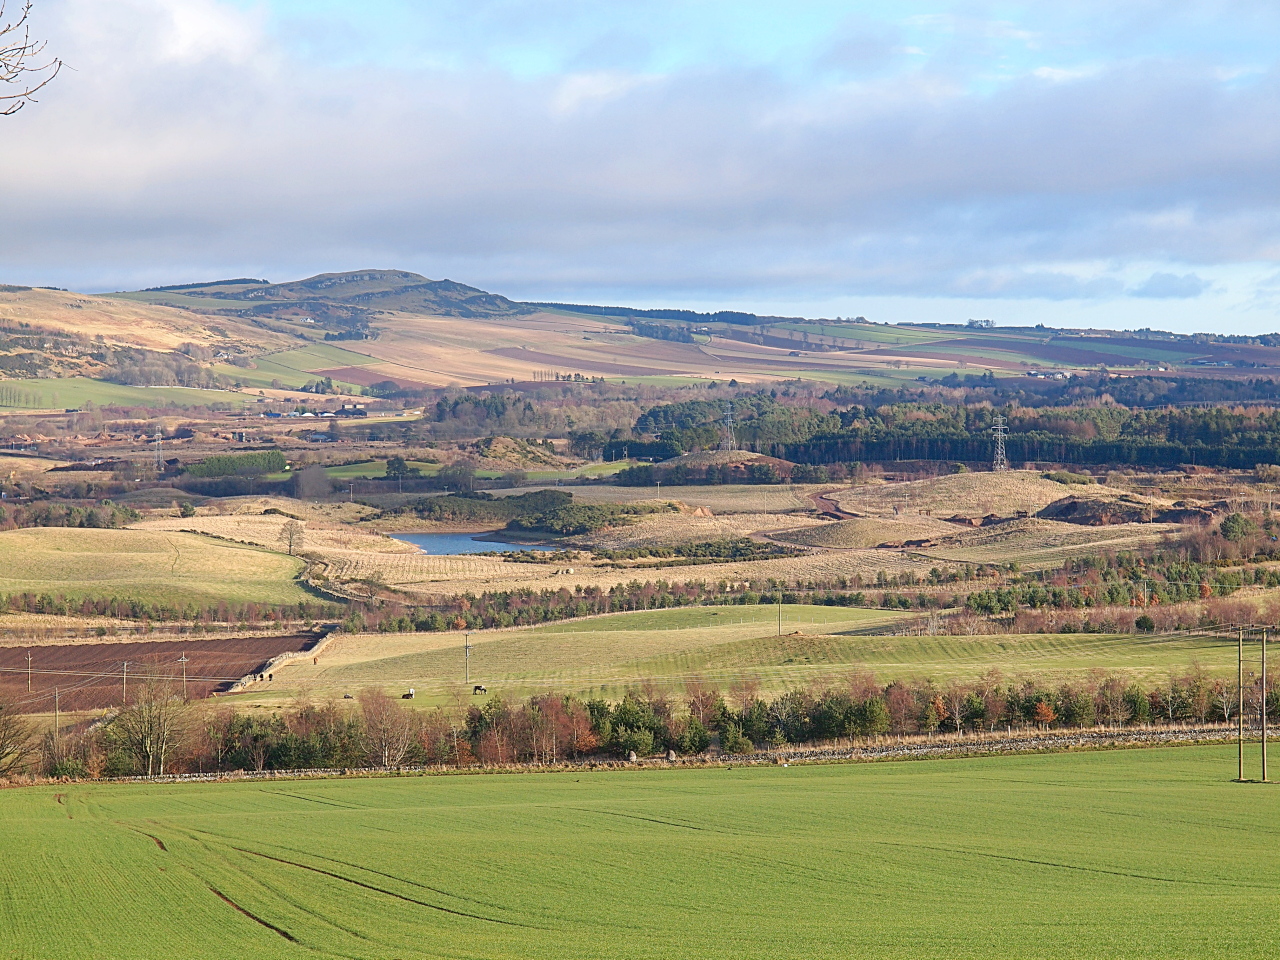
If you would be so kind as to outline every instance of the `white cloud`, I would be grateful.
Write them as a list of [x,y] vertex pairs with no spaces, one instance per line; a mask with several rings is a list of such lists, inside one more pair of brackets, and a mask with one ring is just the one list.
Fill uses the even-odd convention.
[[[1135,310],[1171,277],[1187,289],[1214,264],[1280,261],[1280,129],[1274,122],[1275,72],[1228,86],[1198,63],[1128,61],[1064,74],[1023,75],[995,91],[971,92],[958,73],[920,65],[866,79],[805,82],[757,67],[687,69],[661,74],[602,69],[524,80],[488,67],[415,70],[373,66],[339,70],[289,56],[270,35],[258,12],[211,0],[50,0],[42,10],[59,15],[50,45],[73,66],[34,108],[1,123],[0,202],[25,228],[0,242],[0,280],[110,287],[234,274],[279,277],[378,263],[444,275],[527,295],[598,289],[777,298],[819,289],[846,294],[1123,303]],[[896,37],[852,31],[822,57],[875,65],[881,49],[897,56]],[[1156,274],[1136,286],[1121,279],[1126,263]]]

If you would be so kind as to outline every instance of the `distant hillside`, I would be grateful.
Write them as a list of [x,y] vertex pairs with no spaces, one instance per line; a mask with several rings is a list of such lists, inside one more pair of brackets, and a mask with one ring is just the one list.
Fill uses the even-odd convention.
[[301,324],[316,324],[333,334],[327,339],[362,339],[370,335],[370,319],[381,313],[400,313],[469,318],[513,317],[533,313],[536,308],[450,280],[432,280],[412,272],[392,270],[363,270],[319,275],[302,280],[280,283],[251,279],[227,280],[155,288],[118,295],[127,298],[182,307],[199,312]]
[[[164,305],[126,302],[113,298],[57,290],[6,285],[0,288],[0,377],[35,378],[83,376],[108,377],[125,366],[134,367],[160,356],[180,356],[185,365],[217,359],[231,362],[291,345],[293,339],[238,318],[220,318],[216,321]],[[154,382],[179,382],[166,377]]]

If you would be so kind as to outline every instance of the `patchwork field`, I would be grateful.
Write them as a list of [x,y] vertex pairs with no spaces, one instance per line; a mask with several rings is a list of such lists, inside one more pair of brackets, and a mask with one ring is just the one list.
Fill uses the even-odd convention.
[[0,793],[0,827],[15,851],[0,879],[8,956],[44,958],[287,958],[299,956],[537,958],[803,958],[840,956],[1001,958],[1270,957],[1280,950],[1280,878],[1263,852],[1274,847],[1280,791],[1234,784],[1234,749],[1195,747],[906,763],[630,772],[145,786],[69,784]]
[[0,532],[0,593],[62,594],[67,597],[114,597],[173,604],[216,604],[220,601],[287,604],[310,598],[294,579],[302,568],[302,561],[279,553],[190,534],[133,530],[66,528],[31,528]]

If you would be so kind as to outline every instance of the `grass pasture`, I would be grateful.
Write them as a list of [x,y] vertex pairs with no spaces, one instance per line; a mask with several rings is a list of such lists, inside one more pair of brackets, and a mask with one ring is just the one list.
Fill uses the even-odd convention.
[[[883,684],[896,679],[975,680],[994,669],[1009,678],[1035,675],[1082,676],[1090,671],[1120,672],[1146,681],[1163,680],[1196,664],[1219,676],[1235,670],[1235,646],[1208,637],[1063,634],[922,637],[887,635],[885,628],[913,616],[872,610],[784,605],[781,636],[777,635],[776,606],[686,608],[609,615],[527,629],[473,632],[469,677],[508,699],[549,690],[615,698],[645,682],[682,694],[686,682],[696,677],[726,690],[739,681],[755,681],[768,693],[816,683],[835,683],[856,671],[872,671]],[[249,698],[288,698],[298,694],[338,696],[372,685],[396,692],[412,686],[428,703],[452,696],[460,688],[466,663],[463,634],[451,632],[337,636],[315,666],[307,660],[282,668],[271,691],[254,691]]]
[[0,532],[0,593],[62,594],[67,597],[112,597],[137,599],[149,602],[215,604],[221,601],[287,604],[310,598],[294,580],[303,565],[297,558],[251,546],[226,543],[191,534],[163,531],[68,528],[29,528]]
[[803,958],[857,956],[888,958],[1271,957],[1280,951],[1280,875],[1264,852],[1275,848],[1280,789],[1235,784],[1233,747],[1193,747],[904,763],[483,776],[160,785],[61,784],[0,793],[0,825],[13,852],[0,878],[5,955],[16,958],[386,958]]
[[162,406],[211,407],[219,405],[242,408],[247,398],[237,392],[218,390],[205,390],[183,387],[151,387],[131,386],[83,377],[70,377],[57,379],[33,379],[7,382],[14,387],[11,406],[0,401],[0,409],[78,409],[89,403],[99,406],[152,407]]

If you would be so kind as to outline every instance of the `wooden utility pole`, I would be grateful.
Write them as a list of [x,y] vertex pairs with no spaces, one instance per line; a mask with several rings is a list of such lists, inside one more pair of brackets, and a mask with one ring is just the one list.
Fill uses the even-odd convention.
[[124,661],[122,671],[122,707],[127,706],[127,661]]
[[1238,778],[1238,782],[1244,782],[1244,709],[1245,701],[1243,685],[1243,639],[1244,629],[1239,627],[1238,636]]
[[184,650],[178,662],[182,664],[183,678],[183,700],[187,701],[187,670],[186,665],[189,661],[185,654]]
[[1268,782],[1267,759],[1267,738],[1268,734],[1267,721],[1267,688],[1266,657],[1267,643],[1269,628],[1264,628],[1262,633],[1261,652],[1261,778],[1264,783]]
[[779,585],[778,590],[777,619],[777,636],[781,637],[782,602],[783,604],[783,590],[781,585]]
[[32,655],[29,650],[26,655],[28,662],[28,693],[32,692]]
[[469,660],[471,652],[471,646],[469,640],[470,634],[468,631],[465,635],[465,672],[464,674],[465,682],[469,684]]
[[55,685],[55,724],[54,733],[56,738],[60,732],[60,714],[58,689]]

